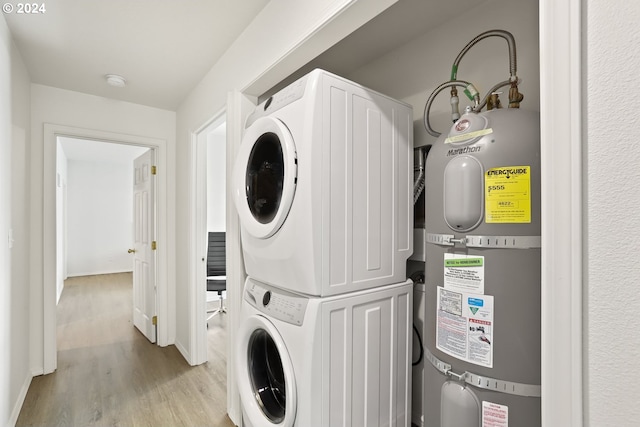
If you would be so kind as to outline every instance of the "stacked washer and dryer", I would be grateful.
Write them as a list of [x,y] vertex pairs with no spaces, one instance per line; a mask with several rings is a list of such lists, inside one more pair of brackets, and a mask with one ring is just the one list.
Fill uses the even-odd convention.
[[410,426],[411,378],[412,282],[406,280],[406,262],[413,249],[413,120],[412,107],[322,70],[314,70],[260,104],[248,118],[233,175],[234,197],[241,224],[242,245],[247,278],[244,289],[236,350],[237,382],[240,393],[244,427],[379,426]]

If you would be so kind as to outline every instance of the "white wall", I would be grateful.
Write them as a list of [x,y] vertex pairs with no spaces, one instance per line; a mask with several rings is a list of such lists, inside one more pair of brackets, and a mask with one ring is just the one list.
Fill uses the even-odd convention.
[[129,163],[119,162],[68,160],[67,196],[67,236],[68,240],[67,265],[67,276],[76,276],[133,271],[133,258],[126,250],[133,247],[133,157]]
[[166,174],[167,187],[159,202],[166,204],[166,212],[162,212],[159,222],[166,224],[166,242],[160,242],[166,254],[166,265],[161,265],[167,288],[166,302],[167,306],[167,319],[162,320],[170,325],[165,337],[159,337],[165,344],[172,343],[175,335],[173,330],[175,311],[173,307],[175,283],[174,256],[174,240],[175,172],[173,160],[175,156],[175,112],[168,111],[40,85],[32,84],[31,89],[31,246],[31,349],[31,365],[33,372],[43,372],[45,364],[45,329],[44,321],[45,293],[44,284],[54,280],[43,276],[54,267],[46,263],[45,251],[54,251],[56,246],[49,246],[54,239],[56,218],[44,217],[43,213],[47,206],[55,206],[55,189],[45,190],[45,183],[50,188],[54,183],[47,177],[45,182],[44,170],[55,171],[55,159],[45,158],[45,154],[56,141],[45,140],[45,124],[85,129],[92,131],[159,139],[166,142],[166,171],[159,171]]
[[226,231],[226,123],[222,123],[221,125],[210,132],[207,136],[207,231]]
[[638,366],[640,354],[640,334],[636,321],[640,299],[640,265],[637,261],[640,245],[640,146],[637,135],[638,121],[636,114],[635,86],[640,60],[637,49],[640,44],[640,2],[620,0],[601,1],[585,0],[587,21],[586,41],[586,115],[585,202],[584,219],[586,226],[585,243],[585,353],[586,417],[590,427],[611,426],[636,426],[640,417],[640,408],[637,397],[640,393],[640,370]]
[[[29,148],[29,137],[30,79],[20,55],[12,41],[3,16],[0,20],[0,346],[3,350],[0,354],[0,425],[14,425],[31,379],[29,360],[29,266],[28,262],[29,240],[29,166],[28,162]],[[12,236],[12,248],[8,243]]]
[[[11,92],[12,88],[11,73],[12,61],[11,52],[13,45],[3,17],[0,23],[0,34],[1,38],[0,51],[0,200],[0,329],[0,347],[5,348],[10,348],[11,342],[10,336],[11,326],[10,301],[11,295],[11,254],[5,242],[9,235],[11,215],[10,209],[11,203],[11,191],[10,187],[11,177],[10,169],[12,124],[11,119]],[[9,419],[11,400],[10,378],[12,370],[10,355],[3,351],[0,355],[0,422],[4,423]]]

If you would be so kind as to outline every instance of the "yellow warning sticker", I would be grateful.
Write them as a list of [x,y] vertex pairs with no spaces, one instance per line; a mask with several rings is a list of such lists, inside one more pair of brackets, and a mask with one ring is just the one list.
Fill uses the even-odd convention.
[[507,166],[489,169],[485,174],[485,223],[530,223],[531,219],[530,166]]

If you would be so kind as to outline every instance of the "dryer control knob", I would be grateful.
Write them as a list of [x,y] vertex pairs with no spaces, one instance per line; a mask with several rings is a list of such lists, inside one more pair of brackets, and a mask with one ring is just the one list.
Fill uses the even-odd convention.
[[265,305],[266,307],[269,303],[271,298],[271,293],[272,292],[268,291],[264,294],[262,302],[263,302],[264,307]]

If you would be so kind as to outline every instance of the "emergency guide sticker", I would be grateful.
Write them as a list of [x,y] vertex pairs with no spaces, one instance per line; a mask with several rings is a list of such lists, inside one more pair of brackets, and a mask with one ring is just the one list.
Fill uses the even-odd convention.
[[484,294],[484,256],[470,256],[462,254],[458,254],[444,253],[444,286],[447,290],[459,292],[465,292],[479,294]]
[[439,286],[437,290],[437,309],[436,347],[443,352],[466,362],[491,368],[493,367],[493,328],[494,306],[493,296],[457,292],[451,291]]
[[531,166],[508,166],[489,169],[485,174],[485,207],[486,211],[485,218],[485,223],[531,223],[531,194],[530,187],[531,175]]

